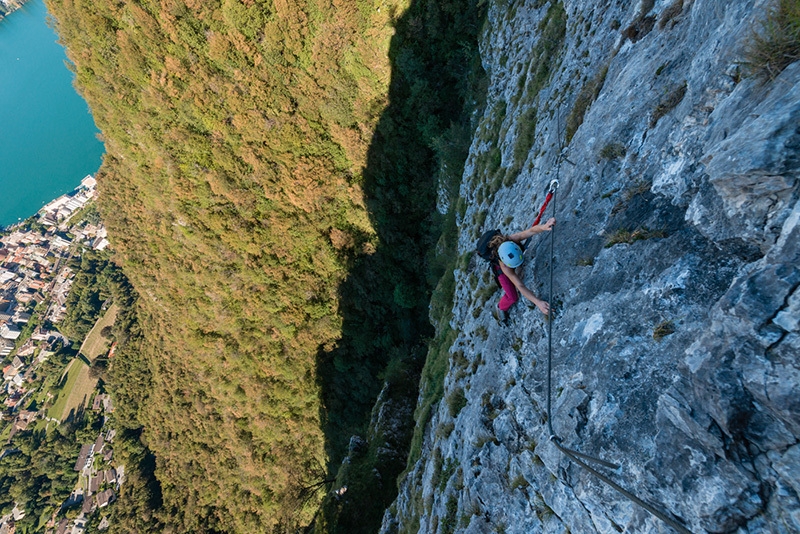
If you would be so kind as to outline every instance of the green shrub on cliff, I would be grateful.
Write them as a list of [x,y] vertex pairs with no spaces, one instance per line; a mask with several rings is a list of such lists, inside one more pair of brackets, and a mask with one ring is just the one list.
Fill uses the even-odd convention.
[[751,75],[759,76],[770,79],[774,78],[790,64],[800,59],[800,3],[796,0],[778,0],[769,10],[766,17],[751,35],[745,49],[744,65]]

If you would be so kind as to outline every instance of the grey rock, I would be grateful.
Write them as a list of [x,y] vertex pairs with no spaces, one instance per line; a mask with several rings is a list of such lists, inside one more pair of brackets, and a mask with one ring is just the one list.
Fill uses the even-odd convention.
[[351,438],[348,445],[348,455],[351,456],[359,455],[366,451],[367,447],[367,443],[364,439],[359,436],[353,435]]
[[[431,532],[457,503],[457,532],[503,532],[646,533],[669,532],[673,529],[561,454],[551,439],[548,422],[566,447],[619,464],[616,470],[600,468],[611,479],[696,533],[800,532],[800,131],[800,62],[789,66],[772,82],[740,78],[738,65],[745,40],[768,6],[767,0],[660,0],[635,2],[566,0],[567,32],[547,83],[537,93],[527,81],[544,19],[552,2],[491,2],[480,51],[490,80],[484,126],[502,105],[506,112],[495,139],[478,126],[465,167],[461,193],[468,207],[460,223],[459,254],[474,251],[474,234],[493,227],[510,232],[528,226],[552,178],[561,180],[554,204],[558,223],[553,234],[533,238],[522,273],[535,293],[549,299],[549,237],[555,237],[553,300],[559,309],[553,328],[551,415],[547,416],[547,323],[539,312],[518,303],[504,328],[490,316],[498,296],[475,311],[485,266],[477,261],[457,271],[452,325],[459,333],[454,345],[471,364],[468,372],[452,372],[445,379],[445,396],[460,388],[468,402],[454,420],[444,402],[435,410],[423,442],[423,454],[400,483],[398,499],[384,517],[382,532]],[[582,90],[608,68],[603,86],[564,151],[570,162],[557,165],[565,124]],[[501,169],[522,169],[492,196],[480,191],[488,178],[480,157],[496,145],[501,151]],[[531,109],[537,114],[534,142],[523,162],[515,161],[515,147]],[[457,468],[446,482],[438,481],[445,465]],[[444,422],[454,427],[447,437],[434,432]],[[622,239],[625,230],[641,239]]]

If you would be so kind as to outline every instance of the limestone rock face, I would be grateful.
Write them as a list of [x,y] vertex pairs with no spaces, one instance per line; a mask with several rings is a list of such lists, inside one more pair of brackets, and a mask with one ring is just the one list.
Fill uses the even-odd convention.
[[[771,82],[743,77],[739,67],[745,42],[770,5],[762,0],[692,0],[590,1],[494,0],[482,39],[482,56],[490,81],[488,104],[473,141],[460,192],[468,207],[460,219],[460,253],[473,251],[477,237],[491,227],[510,233],[529,226],[551,180],[558,178],[552,301],[558,311],[553,326],[551,424],[565,446],[618,463],[619,469],[601,471],[693,532],[800,532],[800,326],[800,63],[792,64]],[[400,496],[384,517],[383,533],[669,532],[673,529],[565,457],[551,442],[547,421],[547,322],[522,299],[512,310],[507,327],[491,316],[500,295],[492,292],[486,266],[477,259],[458,273],[451,326],[458,331],[443,397],[462,391],[468,402],[457,413],[443,400],[426,426],[422,456],[401,483]],[[546,300],[549,292],[550,234],[534,237],[521,270],[529,288]]]

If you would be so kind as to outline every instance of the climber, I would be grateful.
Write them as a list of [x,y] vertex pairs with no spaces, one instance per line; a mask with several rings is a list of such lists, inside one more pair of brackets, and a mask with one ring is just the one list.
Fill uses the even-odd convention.
[[548,314],[550,310],[550,304],[538,298],[533,292],[526,287],[516,269],[524,262],[521,243],[532,236],[552,229],[555,223],[555,218],[550,218],[546,223],[534,225],[523,231],[506,236],[496,230],[484,233],[477,247],[479,255],[490,262],[498,284],[503,288],[504,294],[498,305],[498,317],[502,322],[506,322],[508,318],[508,310],[517,302],[520,293],[537,307],[543,314]]

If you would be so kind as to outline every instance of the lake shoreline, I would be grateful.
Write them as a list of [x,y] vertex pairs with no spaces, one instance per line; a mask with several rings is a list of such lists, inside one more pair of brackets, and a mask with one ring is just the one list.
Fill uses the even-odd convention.
[[7,16],[15,11],[24,5],[28,0],[10,0],[8,3],[4,2],[0,3],[0,22]]
[[[0,159],[3,163],[0,173],[0,225],[5,227],[34,215],[48,202],[75,189],[83,176],[97,172],[101,165],[105,148],[98,136],[99,132],[86,102],[73,88],[74,74],[66,67],[67,57],[54,28],[47,23],[48,13],[44,0],[26,0],[22,8],[0,23],[0,102],[12,104],[0,107],[0,124],[14,126],[0,130]],[[4,0],[0,0],[0,6],[6,7]],[[22,0],[13,0],[16,5]]]

